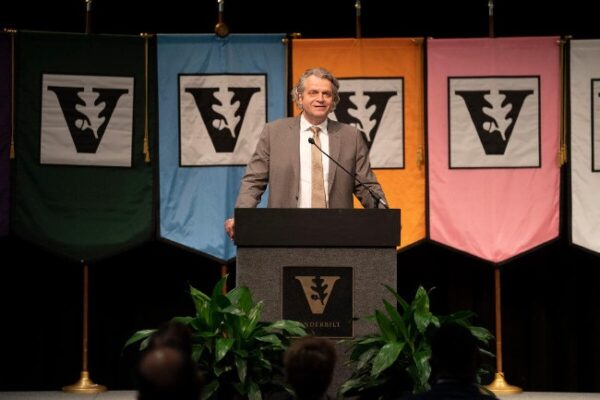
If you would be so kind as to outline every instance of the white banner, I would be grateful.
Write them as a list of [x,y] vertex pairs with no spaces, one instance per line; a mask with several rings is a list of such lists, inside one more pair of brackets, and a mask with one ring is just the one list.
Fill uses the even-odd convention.
[[571,70],[570,94],[571,100],[571,131],[570,154],[571,192],[572,203],[571,212],[572,224],[572,242],[587,249],[600,253],[600,40],[575,40],[571,42],[570,66]]

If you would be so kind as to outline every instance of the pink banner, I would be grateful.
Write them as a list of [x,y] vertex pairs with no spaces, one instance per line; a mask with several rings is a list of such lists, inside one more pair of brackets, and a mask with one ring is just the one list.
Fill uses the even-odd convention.
[[559,46],[557,37],[536,38],[464,39],[428,40],[428,116],[430,235],[432,240],[498,264],[542,244],[558,236],[560,171],[558,165],[560,103]]

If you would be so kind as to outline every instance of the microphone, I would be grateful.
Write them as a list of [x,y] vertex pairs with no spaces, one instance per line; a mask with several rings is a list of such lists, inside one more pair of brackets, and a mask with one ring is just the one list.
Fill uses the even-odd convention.
[[388,204],[376,193],[372,191],[370,187],[366,185],[354,175],[351,173],[338,162],[327,153],[321,149],[321,147],[317,145],[313,138],[309,136],[308,142],[316,147],[320,152],[326,156],[332,161],[346,173],[352,177],[357,182],[362,186],[367,189],[367,190],[375,200],[376,208],[378,208],[378,205],[381,204],[387,209],[389,208]]

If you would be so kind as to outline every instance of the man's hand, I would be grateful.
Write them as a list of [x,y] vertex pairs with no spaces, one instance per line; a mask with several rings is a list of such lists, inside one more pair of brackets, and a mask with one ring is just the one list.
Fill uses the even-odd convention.
[[231,240],[234,240],[235,228],[235,223],[234,218],[230,218],[226,220],[225,221],[224,225],[225,229],[226,233],[227,233]]

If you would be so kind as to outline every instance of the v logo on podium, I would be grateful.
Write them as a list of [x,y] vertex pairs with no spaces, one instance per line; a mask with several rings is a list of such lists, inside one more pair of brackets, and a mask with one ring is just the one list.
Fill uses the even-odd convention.
[[341,277],[339,276],[295,276],[295,279],[299,281],[302,287],[306,299],[309,305],[312,314],[323,314],[330,298],[335,284]]
[[282,318],[303,322],[312,335],[326,337],[353,337],[353,267],[343,266],[329,266],[325,267],[315,266],[284,266],[282,278]]

